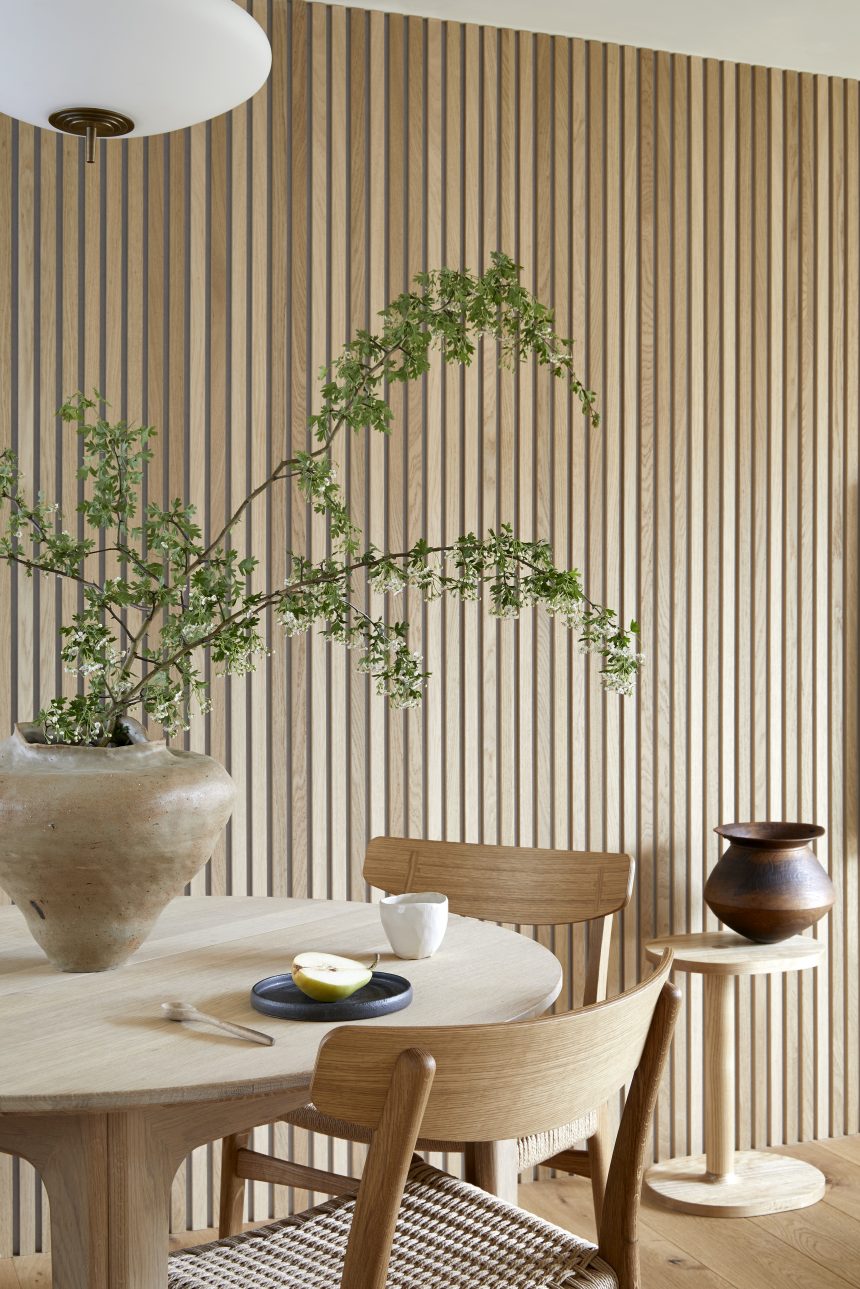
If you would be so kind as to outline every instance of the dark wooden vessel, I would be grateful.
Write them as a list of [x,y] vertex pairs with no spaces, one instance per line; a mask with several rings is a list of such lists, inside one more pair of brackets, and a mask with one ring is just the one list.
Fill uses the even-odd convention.
[[729,841],[729,846],[709,876],[704,893],[707,905],[725,925],[751,940],[762,943],[775,943],[799,933],[815,923],[832,908],[835,897],[833,884],[814,854],[810,843],[825,834],[824,828],[813,824],[794,822],[748,822],[719,825],[714,831]]

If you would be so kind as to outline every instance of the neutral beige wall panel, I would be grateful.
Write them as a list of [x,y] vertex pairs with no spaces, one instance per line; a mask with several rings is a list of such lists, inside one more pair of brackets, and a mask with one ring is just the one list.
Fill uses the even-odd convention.
[[[814,748],[815,780],[813,803],[814,817],[828,818],[831,791],[843,796],[840,785],[832,783],[830,745],[833,738],[830,681],[832,635],[841,631],[838,596],[834,598],[831,577],[840,562],[839,508],[831,463],[832,450],[839,450],[841,422],[832,384],[833,339],[841,324],[841,299],[831,283],[839,246],[832,243],[832,211],[836,208],[842,161],[833,154],[832,92],[838,82],[822,78],[816,82],[816,331],[815,494],[815,634],[814,677],[815,691]],[[819,1136],[828,1131],[831,1118],[832,1028],[828,1012],[829,972],[815,972],[813,991],[815,1012],[814,1133]],[[836,866],[832,858],[833,835],[829,829],[820,849],[821,862],[833,872]],[[828,945],[828,958],[834,947],[831,934],[831,918],[815,928],[815,937]]]
[[[291,276],[289,300],[291,343],[290,370],[289,453],[307,448],[308,386],[310,361],[308,328],[309,174],[308,144],[310,91],[308,79],[310,6],[293,7],[288,69],[291,93],[291,111],[289,125],[291,171],[290,176]],[[286,719],[290,726],[290,760],[288,770],[290,789],[289,879],[287,893],[299,896],[306,895],[311,887],[308,869],[308,812],[310,806],[308,772],[308,740],[307,643],[299,637],[289,643],[290,670]],[[298,552],[308,549],[307,513],[289,497],[289,548]]]
[[[225,488],[226,510],[232,512],[249,490],[246,447],[250,429],[247,418],[249,319],[247,274],[249,228],[246,196],[248,169],[248,108],[244,105],[232,113],[228,126],[228,239],[227,244],[228,294],[227,347],[225,362],[228,401],[225,452],[228,483]],[[237,803],[230,821],[229,892],[247,893],[249,886],[249,831],[248,798],[252,769],[248,756],[251,715],[248,709],[246,677],[238,676],[225,680],[228,728],[229,768],[236,779],[238,788]],[[242,559],[249,555],[249,529],[251,521],[247,512],[232,531],[231,540]]]
[[[35,201],[35,131],[24,124],[13,128],[13,138],[17,144],[16,197],[17,254],[13,284],[13,339],[12,374],[16,376],[11,413],[19,422],[13,431],[12,442],[17,448],[21,465],[28,478],[37,482],[38,455],[33,376],[37,331],[36,322],[34,205]],[[38,592],[21,567],[13,571],[13,647],[17,672],[17,710],[33,710],[38,703],[34,630],[34,599]],[[18,1246],[24,1254],[39,1247],[36,1204],[38,1184],[32,1165],[23,1160],[16,1160],[13,1172],[13,1192],[16,1202],[18,1229]],[[33,432],[22,434],[19,427],[25,424],[33,425]]]
[[[482,807],[481,832],[486,842],[499,842],[499,644],[501,625],[479,617],[481,636],[480,648],[483,664],[478,684],[481,697],[481,744],[480,748]],[[484,260],[500,246],[499,210],[499,55],[500,33],[492,28],[481,31],[483,129],[481,142],[482,156],[481,231]],[[482,431],[479,448],[479,472],[481,492],[481,530],[498,527],[499,443],[498,365],[493,345],[484,345],[482,356],[481,419]]]
[[[407,258],[409,254],[405,155],[408,139],[408,20],[399,15],[389,15],[385,18],[387,37],[386,95],[386,211],[388,227],[385,249],[385,299],[390,299],[405,289],[408,281]],[[405,413],[407,404],[406,393],[401,383],[390,386],[389,397],[395,424],[401,428],[397,436],[385,440],[385,495],[384,544],[393,550],[404,550],[407,517],[404,511],[404,457],[408,442]],[[387,765],[385,784],[388,829],[398,836],[407,832],[407,786],[405,770],[405,736],[406,714],[402,711],[388,711],[385,718]],[[389,604],[384,610],[390,622],[403,614],[402,605]]]
[[[769,126],[769,233],[768,438],[767,599],[767,625],[769,633],[781,616],[784,559],[783,530],[784,499],[785,355],[785,162],[785,76],[779,72],[770,75]],[[772,817],[780,816],[784,808],[783,761],[783,720],[784,650],[768,649],[767,666],[768,721],[767,736],[767,806]],[[785,977],[779,976],[768,982],[768,1019],[772,1048],[779,1058],[771,1062],[766,1074],[766,1142],[781,1138],[784,1113],[783,1041]]]
[[[785,76],[785,157],[784,168],[786,233],[785,308],[785,408],[783,440],[784,478],[783,540],[784,560],[782,589],[785,638],[797,641],[799,628],[797,585],[799,549],[799,491],[800,345],[800,250],[799,77],[791,72]],[[798,650],[792,649],[784,652],[783,761],[783,808],[787,816],[799,815]],[[783,1133],[786,1141],[797,1140],[797,1060],[785,1059],[798,1048],[798,980],[788,976],[784,988],[783,1059],[785,1063]]]
[[[207,234],[209,257],[208,289],[209,309],[206,358],[208,379],[208,455],[207,463],[208,529],[210,540],[220,531],[228,516],[227,493],[227,390],[225,378],[228,337],[227,289],[228,279],[228,120],[220,117],[206,127],[208,148]],[[226,681],[212,679],[219,695],[209,719],[209,753],[225,763],[228,755]],[[232,826],[219,841],[210,863],[210,894],[227,894],[229,879],[228,858]]]
[[[250,297],[249,407],[250,411],[250,476],[253,487],[276,464],[272,457],[270,318],[272,282],[269,201],[270,186],[268,137],[272,87],[271,82],[253,99],[250,109],[251,146],[249,183],[251,252],[248,270]],[[270,888],[270,853],[273,845],[270,827],[272,740],[269,718],[273,663],[270,658],[249,681],[250,701],[254,716],[250,755],[251,773],[251,813],[250,863],[252,893],[265,894]],[[272,521],[273,498],[269,497],[251,515],[250,547],[253,554],[265,553],[260,581],[268,590],[273,588],[271,561],[267,554]],[[254,0],[251,9],[258,21],[266,23],[268,10],[267,0]]]
[[[517,195],[518,211],[518,239],[516,253],[530,281],[535,279],[535,175],[536,151],[535,126],[535,36],[520,32],[517,37],[519,110]],[[525,613],[520,621],[517,636],[517,668],[514,700],[517,711],[517,844],[535,845],[535,762],[534,619],[532,613]],[[537,375],[530,366],[517,372],[519,417],[515,457],[517,472],[514,512],[516,526],[526,537],[534,534],[533,440],[535,425],[535,383]]]
[[[830,625],[829,654],[827,662],[827,695],[830,730],[826,755],[829,780],[827,802],[831,873],[836,889],[843,889],[845,835],[843,811],[833,812],[830,802],[846,798],[841,749],[845,746],[845,715],[841,700],[845,663],[844,643],[845,635],[845,404],[842,392],[845,387],[845,281],[843,268],[846,258],[845,229],[845,82],[836,80],[829,86],[831,113],[831,176],[829,212],[834,270],[831,280],[831,350],[828,378],[831,397],[832,431],[828,438],[828,470],[830,481],[831,515],[828,545],[832,551],[829,572]],[[829,1031],[828,1068],[824,1071],[829,1093],[829,1131],[838,1134],[843,1131],[844,1111],[841,1094],[845,1076],[845,1042],[844,1009],[836,1008]],[[833,920],[830,929],[827,992],[838,996],[841,966],[845,958],[845,908],[841,909]]]
[[[717,838],[711,833],[707,824],[720,814],[720,777],[713,753],[719,750],[721,686],[721,506],[722,502],[721,469],[722,450],[721,439],[722,380],[720,334],[721,328],[721,242],[720,238],[721,150],[721,66],[711,59],[705,65],[705,133],[703,145],[705,154],[704,203],[705,233],[704,270],[705,314],[701,363],[705,388],[704,426],[706,450],[703,466],[702,499],[705,540],[704,574],[705,584],[704,628],[705,646],[704,680],[705,686],[702,758],[704,775],[700,787],[703,812],[702,861],[705,873],[710,869],[718,852]],[[709,909],[703,908],[702,930],[715,930],[718,923]]]
[[[639,342],[640,302],[639,249],[640,229],[638,51],[628,47],[623,52],[622,108],[623,170],[621,205],[623,250],[621,298],[621,413],[623,417],[621,522],[622,592],[624,604],[635,604],[638,599],[640,386]],[[638,713],[626,706],[620,715],[622,824],[620,842],[621,850],[638,856],[638,812],[640,751]],[[639,911],[636,900],[622,916],[619,985],[622,989],[639,976],[638,945]],[[566,645],[572,666],[578,665],[573,640]],[[568,486],[572,491],[574,479],[572,472]]]
[[[206,237],[207,225],[206,177],[207,158],[205,125],[190,130],[188,163],[189,171],[188,209],[189,213],[187,270],[188,284],[187,316],[188,320],[187,357],[187,458],[188,476],[198,509],[200,527],[206,533],[208,526],[210,500],[205,485],[209,448],[206,431],[207,399],[206,380],[207,376],[206,353],[208,322],[206,313],[207,253]],[[188,746],[194,751],[205,752],[208,732],[204,721],[196,720],[190,729]],[[210,877],[208,864],[191,882],[191,893],[202,896],[207,890]]]
[[[860,425],[858,421],[860,386],[856,356],[860,342],[860,179],[857,150],[849,147],[845,159],[845,380],[844,393],[845,439],[845,536],[846,558],[843,568],[844,621],[845,625],[843,686],[842,700],[845,714],[843,757],[845,802],[832,802],[832,813],[841,813],[843,826],[843,881],[837,897],[841,898],[845,929],[844,956],[835,979],[834,997],[842,995],[845,1028],[844,1055],[844,1080],[841,1093],[844,1114],[843,1131],[849,1133],[857,1122],[860,1096],[860,984],[856,967],[858,957],[858,920],[854,915],[860,896],[857,865],[853,860],[858,844],[858,784],[860,780],[860,729],[857,724],[860,711],[857,670],[849,662],[858,656],[860,641],[856,564],[852,573],[851,543],[857,543],[860,477]],[[845,139],[852,140],[860,127],[860,87],[854,82],[846,84]]]
[[[669,213],[672,263],[669,333],[670,407],[667,417],[668,456],[671,481],[671,506],[668,521],[669,562],[673,570],[670,598],[671,640],[667,656],[670,678],[669,755],[672,768],[669,828],[671,863],[671,904],[674,920],[687,917],[687,896],[695,893],[695,878],[690,882],[689,870],[696,867],[695,843],[689,836],[687,773],[689,768],[686,746],[697,702],[688,655],[690,612],[687,572],[689,561],[688,526],[694,517],[688,505],[690,388],[689,363],[689,294],[692,274],[677,270],[690,262],[689,156],[690,150],[691,111],[689,81],[692,60],[675,57],[670,61],[671,133],[669,156],[672,178],[672,193]],[[672,1140],[675,1153],[688,1154],[689,1115],[684,1092],[688,1082],[690,1012],[685,1010],[679,1018],[680,1031],[672,1073]]]
[[[62,448],[55,416],[61,376],[57,368],[57,303],[61,297],[57,287],[57,141],[43,133],[39,141],[39,284],[40,288],[37,384],[37,397],[40,445],[39,475],[40,485],[49,496],[56,497],[58,490],[57,465]],[[57,608],[59,588],[45,581],[38,590],[39,686],[40,705],[49,700],[56,692],[63,665],[58,660],[57,635]],[[115,335],[109,353],[114,363],[115,386],[119,389],[119,337],[122,333],[121,317],[114,315]],[[117,183],[123,158],[117,157],[110,172],[113,201],[109,203],[114,211],[121,210]],[[122,244],[115,214],[112,241],[114,252],[112,267],[114,276],[119,279],[117,262]]]
[[[452,267],[461,267],[463,254],[461,204],[463,184],[462,157],[462,68],[464,28],[445,23],[443,88],[444,136],[442,145],[444,171],[442,256],[445,264]],[[461,651],[463,608],[455,602],[446,602],[441,608],[444,636],[444,667],[437,678],[444,689],[444,775],[449,785],[443,815],[444,836],[450,840],[463,840],[462,690]],[[463,379],[457,368],[446,367],[444,377],[443,443],[444,447],[444,518],[443,537],[446,542],[461,533],[460,477],[462,468],[462,443],[460,434]]]
[[[422,710],[390,714],[346,656],[320,641],[272,639],[273,655],[253,678],[214,683],[214,708],[188,738],[232,767],[241,791],[236,816],[194,891],[364,895],[361,861],[367,838],[379,832],[633,850],[639,863],[635,900],[621,921],[610,968],[613,986],[630,983],[642,969],[642,942],[657,933],[714,927],[702,890],[720,850],[713,825],[739,816],[816,818],[829,829],[820,853],[833,872],[839,898],[832,923],[817,928],[830,956],[818,979],[744,983],[738,988],[739,1144],[761,1144],[860,1129],[857,879],[858,777],[858,512],[860,360],[860,95],[857,84],[565,39],[280,0],[246,0],[273,38],[274,76],[250,105],[186,133],[110,146],[86,169],[78,144],[0,120],[0,361],[8,377],[0,394],[0,444],[18,446],[28,476],[62,501],[73,526],[78,495],[75,440],[53,415],[62,394],[98,385],[121,415],[152,420],[163,433],[146,488],[158,500],[191,491],[210,536],[265,469],[308,441],[307,414],[318,404],[317,370],[421,268],[445,263],[481,269],[497,247],[518,257],[526,283],[550,303],[603,412],[601,429],[589,430],[569,394],[532,366],[499,374],[489,345],[466,374],[438,363],[419,386],[392,390],[393,436],[338,443],[333,458],[369,541],[401,547],[424,533],[433,543],[509,520],[526,536],[548,536],[560,559],[584,569],[588,590],[641,620],[646,667],[636,699],[606,697],[568,632],[537,614],[497,625],[474,606],[383,602],[355,586],[370,611],[410,617],[433,680]],[[63,683],[52,627],[78,596],[0,569],[0,726],[26,718]],[[701,991],[691,983],[659,1109],[654,1145],[661,1154],[700,1147]],[[287,576],[288,548],[323,555],[326,535],[286,490],[257,505],[234,533],[239,549],[266,555],[255,584],[275,587]],[[46,1244],[46,1206],[33,1170],[12,1160],[0,1164],[0,1252]],[[207,1146],[187,1160],[174,1191],[173,1227],[210,1223],[218,1153]],[[256,1143],[343,1168],[358,1167],[361,1152],[280,1127],[259,1130]],[[580,996],[586,935],[540,931],[564,962],[566,1003]],[[248,1210],[260,1218],[307,1199],[255,1185]]]
[[[815,558],[816,502],[826,505],[826,496],[817,497],[815,486],[816,433],[816,247],[815,234],[817,150],[815,132],[815,79],[807,74],[800,77],[800,234],[801,240],[800,305],[801,420],[798,426],[800,471],[799,521],[800,537],[800,563],[797,589],[800,644],[799,656],[798,719],[803,747],[799,746],[799,818],[813,818],[816,760],[813,750],[816,742],[815,682],[814,671],[816,627]],[[812,1134],[815,1057],[813,1042],[802,1043],[798,1074],[799,1082],[797,1135],[801,1141]],[[800,979],[797,986],[799,997],[798,1013],[802,1037],[810,1036],[814,1017],[813,981]]]
[[[572,336],[569,245],[571,233],[571,99],[570,94],[571,48],[568,41],[554,40],[552,50],[553,99],[552,142],[552,301],[559,329],[565,336]],[[570,706],[570,634],[558,623],[551,623],[550,660],[552,681],[551,738],[551,847],[570,847],[570,808],[569,775],[572,753],[570,724],[564,717]],[[552,382],[550,440],[552,468],[548,472],[551,512],[551,538],[554,548],[570,560],[570,438],[565,432],[569,420],[570,392],[559,382]],[[563,987],[556,1006],[563,1009],[575,986],[573,959],[575,937],[566,927],[553,930],[552,944],[564,970]],[[552,444],[559,443],[558,452],[552,451]]]
[[[481,128],[480,106],[481,94],[480,29],[471,24],[464,28],[462,50],[463,86],[461,214],[463,231],[462,259],[465,266],[471,266],[479,262],[483,251],[478,224],[483,188],[480,166]],[[482,663],[477,612],[472,604],[464,608],[462,620],[461,723],[463,738],[463,839],[478,842],[482,833],[481,810],[480,712],[482,695],[477,671]],[[463,380],[463,430],[460,447],[460,521],[463,531],[478,531],[480,519],[480,488],[478,461],[482,436],[479,372],[481,351],[480,347],[474,364],[465,372]]]
[[[705,273],[706,231],[705,184],[706,141],[705,64],[701,59],[692,59],[689,66],[689,114],[688,137],[689,193],[688,361],[687,366],[688,411],[686,429],[688,447],[687,494],[688,551],[684,573],[688,597],[688,633],[686,655],[681,666],[688,673],[688,719],[681,727],[681,745],[687,763],[684,781],[684,813],[677,842],[680,851],[676,870],[687,869],[688,879],[684,893],[685,914],[690,931],[702,931],[705,907],[702,894],[707,872],[708,845],[704,820],[704,777],[705,715],[707,676],[705,655],[706,539],[706,438],[705,419],[706,373]],[[703,1086],[703,1052],[693,1036],[687,1046],[687,1077],[689,1090]],[[688,1091],[687,1142],[692,1154],[703,1150],[698,1105]],[[688,1016],[700,1015],[702,982],[699,976],[690,979]]]
[[[386,170],[387,126],[385,53],[387,17],[374,11],[370,14],[369,121],[367,143],[370,153],[369,248],[369,326],[387,302],[387,229]],[[373,700],[375,696],[371,691],[368,702],[370,813],[370,836],[385,833],[388,827],[386,718],[384,706]],[[367,533],[368,541],[381,549],[385,541],[385,464],[387,444],[380,436],[373,435],[367,446],[369,476],[378,486],[371,486]],[[371,613],[379,615],[383,607],[377,596],[370,596]]]
[[[0,237],[0,281],[9,301],[0,311],[0,360],[4,371],[12,371],[12,295],[14,252],[12,237]],[[0,1207],[0,1254],[7,1258],[14,1248],[14,1171],[18,1163],[9,1156],[0,1156],[0,1192],[4,1200]],[[11,567],[0,570],[0,649],[6,659],[13,660],[13,590],[15,574]],[[13,174],[13,122],[6,117],[0,117],[0,164],[10,179]],[[0,691],[0,719],[8,728],[12,722],[15,703],[12,675],[8,674]],[[0,228],[12,228],[13,192],[12,182],[0,183]],[[0,383],[0,409],[7,426],[12,424],[12,401],[13,381]],[[9,897],[0,890],[0,903],[9,904]]]
[[[181,135],[166,136],[156,156],[163,178],[163,199],[158,214],[157,234],[161,240],[164,259],[157,324],[163,374],[160,407],[152,412],[153,419],[158,418],[165,438],[162,445],[159,504],[166,504],[174,496],[182,496],[188,491],[183,467],[190,448],[183,407],[185,339],[183,322],[187,299],[184,265],[184,234],[187,222],[183,164],[185,137]],[[178,1231],[204,1216],[200,1204],[193,1202],[201,1187],[195,1185],[195,1163],[190,1156],[180,1167],[174,1182],[171,1206],[171,1230]],[[106,295],[111,297],[113,284],[108,279]],[[104,377],[100,375],[100,388],[109,388]],[[108,228],[104,242],[111,240]],[[193,1203],[187,1204],[189,1192]]]
[[[270,88],[271,124],[265,141],[271,156],[267,174],[271,197],[270,228],[271,263],[265,265],[269,277],[271,333],[267,338],[270,350],[270,459],[274,465],[288,454],[290,439],[289,402],[290,285],[288,279],[290,259],[289,208],[288,108],[289,102],[287,76],[273,78]],[[289,655],[286,641],[274,637],[270,673],[271,728],[269,825],[271,841],[270,866],[272,895],[286,895],[289,880],[288,845],[291,808],[288,791],[288,720],[275,718],[275,713],[286,713]],[[288,523],[286,495],[273,497],[269,512],[268,549],[270,561],[269,576],[272,587],[285,583],[287,572]],[[288,8],[280,4],[273,7],[271,39],[283,58],[288,57]],[[276,1204],[284,1197],[276,1195]]]
[[[443,93],[443,59],[445,27],[435,19],[427,23],[426,46],[426,89],[424,103],[427,157],[425,178],[426,256],[428,265],[437,265],[443,262],[443,236],[442,214],[445,179],[442,145],[445,105]],[[443,771],[444,725],[444,694],[442,680],[444,661],[443,615],[431,608],[425,613],[424,632],[426,666],[435,680],[427,694],[424,709],[426,783],[424,793],[427,836],[434,839],[442,836],[445,793]],[[443,435],[443,374],[437,361],[426,377],[426,418],[424,430],[425,464],[424,490],[427,539],[431,546],[441,544],[443,525],[445,450]]]
[[[517,149],[517,35],[503,30],[500,34],[499,89],[500,136],[498,185],[499,217],[499,247],[515,248],[517,215],[516,203],[518,158]],[[516,839],[517,816],[516,785],[517,743],[515,700],[505,680],[514,674],[516,642],[515,633],[499,630],[499,709],[498,718],[499,800],[498,839],[500,843],[513,844]],[[516,452],[517,384],[516,373],[504,370],[499,377],[498,473],[499,522],[513,522],[517,472]]]
[[[621,51],[618,46],[606,46],[604,75],[605,114],[606,120],[604,146],[605,157],[603,239],[604,246],[603,337],[600,348],[604,356],[603,382],[605,394],[601,440],[601,486],[603,514],[597,513],[595,527],[602,533],[604,562],[603,599],[610,604],[620,604],[621,525],[618,521],[621,511],[621,360],[623,349],[620,323],[622,142]],[[605,746],[603,752],[606,769],[602,782],[604,830],[601,843],[608,849],[617,850],[621,847],[619,775],[608,768],[619,765],[621,705],[610,702],[604,708]],[[617,517],[613,523],[606,522],[609,515]]]
[[[426,37],[425,23],[421,18],[409,19],[406,35],[407,84],[406,113],[407,126],[404,161],[404,182],[406,194],[406,274],[410,278],[427,267],[424,233],[426,179],[424,159],[425,115],[424,56]],[[424,533],[424,474],[422,421],[426,395],[426,379],[412,383],[406,392],[403,508],[405,517],[404,541],[409,547]],[[426,712],[410,710],[404,714],[406,815],[405,831],[411,836],[425,831],[423,789],[426,773],[424,752]],[[426,656],[426,630],[420,597],[409,591],[404,600],[405,615],[415,626],[415,650]],[[476,768],[481,764],[475,755]],[[479,691],[476,677],[476,696]]]
[[[368,135],[367,108],[367,14],[356,12],[348,15],[349,100],[347,104],[347,158],[349,191],[347,236],[349,315],[346,320],[350,333],[367,324],[367,245],[369,229],[367,217]],[[361,873],[362,851],[361,840],[368,828],[367,772],[368,754],[367,706],[369,699],[369,681],[348,666],[346,676],[349,710],[349,734],[343,752],[349,771],[349,815],[346,838],[349,849],[349,898],[359,898],[363,892]],[[357,438],[348,443],[348,497],[356,522],[366,528],[368,479],[366,445]],[[359,602],[365,605],[366,585],[362,581],[356,585]]]
[[655,197],[654,146],[654,54],[643,50],[638,57],[639,116],[637,150],[639,155],[638,264],[639,289],[637,327],[638,439],[637,444],[639,501],[637,518],[639,534],[636,602],[640,624],[640,648],[651,661],[643,674],[638,701],[639,763],[637,768],[638,790],[638,820],[635,850],[637,862],[636,898],[638,906],[637,971],[645,965],[641,942],[656,933],[656,863],[651,840],[654,826],[654,631],[652,611],[642,612],[653,598],[655,552],[652,507],[641,505],[641,499],[652,496],[654,486],[655,380],[653,339],[655,266],[654,205]]

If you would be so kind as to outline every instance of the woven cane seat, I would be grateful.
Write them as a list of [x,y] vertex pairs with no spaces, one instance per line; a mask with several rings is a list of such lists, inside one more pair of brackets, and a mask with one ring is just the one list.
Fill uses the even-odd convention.
[[[567,1125],[542,1133],[520,1139],[519,1144],[518,1172],[522,1172],[541,1163],[555,1154],[571,1148],[577,1143],[593,1135],[597,1128],[597,1113],[593,1112]],[[324,1114],[309,1103],[285,1116],[286,1121],[300,1128],[348,1141],[370,1143],[371,1130]],[[421,1151],[455,1152],[463,1150],[463,1143],[454,1141],[436,1141],[420,1138],[416,1148]]]
[[[412,1168],[397,1221],[388,1275],[388,1289],[619,1289],[614,1272],[598,1256],[592,1244],[422,1163]],[[211,1244],[198,1246],[170,1255],[168,1289],[338,1289],[355,1200],[341,1196],[286,1220]]]
[[579,1142],[592,1136],[597,1130],[597,1112],[594,1111],[579,1119],[555,1129],[519,1139],[518,1144],[518,1172],[523,1172],[543,1162],[558,1153],[572,1148]]

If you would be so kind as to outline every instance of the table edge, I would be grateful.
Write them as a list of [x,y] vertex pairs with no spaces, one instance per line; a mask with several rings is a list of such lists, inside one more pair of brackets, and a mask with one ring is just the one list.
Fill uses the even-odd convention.
[[[173,1085],[119,1093],[109,1091],[60,1095],[43,1095],[0,1097],[0,1123],[4,1116],[121,1112],[157,1107],[210,1104],[267,1097],[294,1089],[308,1087],[314,1074],[312,1068],[292,1077],[281,1075],[230,1083],[204,1083],[180,1086]],[[522,937],[547,953],[556,963],[557,970],[554,985],[534,1004],[502,1021],[477,1022],[477,1026],[513,1023],[544,1015],[561,994],[564,984],[564,970],[561,962],[548,946],[532,941],[530,937]],[[366,903],[361,901],[333,901],[338,905]],[[509,928],[500,928],[514,934],[522,934]],[[249,897],[265,901],[269,897]],[[476,919],[462,918],[468,922]]]
[[[177,1087],[147,1089],[143,1092],[116,1094],[108,1092],[93,1094],[79,1094],[74,1097],[49,1097],[7,1098],[0,1103],[0,1124],[4,1116],[92,1113],[113,1111],[124,1112],[156,1106],[163,1107],[211,1104],[270,1096],[309,1086],[313,1076],[312,1069],[292,1079],[281,1076],[238,1084],[202,1084]],[[543,1015],[560,995],[563,985],[563,970],[560,961],[557,985],[541,1003],[504,1021],[481,1022],[474,1028],[514,1023]]]

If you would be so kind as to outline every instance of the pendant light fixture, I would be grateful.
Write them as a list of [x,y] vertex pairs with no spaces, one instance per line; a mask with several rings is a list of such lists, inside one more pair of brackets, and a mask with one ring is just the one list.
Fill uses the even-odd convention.
[[248,12],[233,0],[0,0],[0,111],[37,126],[87,138],[87,161],[94,161],[96,138],[151,135],[180,129],[228,111],[252,96],[266,82],[271,66],[271,51],[266,34]]

